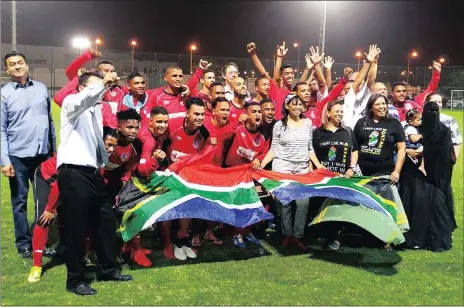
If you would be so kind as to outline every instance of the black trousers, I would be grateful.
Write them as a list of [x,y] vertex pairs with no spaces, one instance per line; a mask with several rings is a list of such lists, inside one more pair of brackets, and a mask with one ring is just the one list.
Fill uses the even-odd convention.
[[113,273],[118,267],[116,259],[117,252],[116,221],[112,209],[112,205],[106,192],[103,179],[97,170],[93,168],[73,165],[68,165],[59,166],[57,179],[60,195],[59,213],[63,218],[64,228],[66,239],[66,249],[67,287],[73,287],[80,283],[85,281],[85,266],[83,262],[85,238],[88,228],[90,228],[96,240],[96,249],[100,274],[104,275]]

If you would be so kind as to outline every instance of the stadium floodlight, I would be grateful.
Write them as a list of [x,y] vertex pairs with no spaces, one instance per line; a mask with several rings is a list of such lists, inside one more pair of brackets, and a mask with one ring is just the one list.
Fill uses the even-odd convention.
[[90,40],[88,38],[84,37],[74,37],[72,41],[72,46],[79,49],[79,54],[80,54],[82,49],[89,48],[91,44]]

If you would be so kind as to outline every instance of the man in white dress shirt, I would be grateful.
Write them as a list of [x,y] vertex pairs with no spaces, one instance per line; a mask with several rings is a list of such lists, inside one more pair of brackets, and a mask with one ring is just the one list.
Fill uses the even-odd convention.
[[85,236],[89,226],[95,236],[99,270],[98,280],[127,281],[133,278],[129,275],[121,275],[118,269],[116,239],[116,223],[111,204],[106,193],[104,182],[99,170],[108,160],[102,136],[103,127],[100,101],[109,84],[117,80],[116,72],[107,73],[104,77],[98,72],[86,72],[79,77],[78,93],[67,96],[63,102],[61,112],[61,142],[58,150],[57,163],[58,174],[57,179],[60,192],[61,207],[60,212],[63,216],[66,239],[66,259],[67,275],[66,290],[79,295],[91,295],[97,292],[85,282],[85,267],[83,261]]

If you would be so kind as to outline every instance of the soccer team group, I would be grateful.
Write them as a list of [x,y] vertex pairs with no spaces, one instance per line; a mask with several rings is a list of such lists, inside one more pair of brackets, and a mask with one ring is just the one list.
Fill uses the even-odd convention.
[[[324,168],[348,178],[354,175],[390,175],[392,184],[398,183],[405,159],[411,159],[424,174],[427,167],[421,158],[421,112],[426,102],[435,101],[441,109],[442,97],[436,93],[440,77],[441,65],[434,61],[431,81],[427,89],[413,100],[406,100],[406,83],[393,84],[390,96],[384,83],[375,82],[381,50],[375,45],[371,45],[360,70],[355,72],[349,67],[345,68],[343,77],[338,82],[332,82],[331,68],[334,61],[312,46],[305,58],[306,66],[299,80],[295,80],[294,70],[290,65],[281,63],[287,52],[284,43],[278,47],[275,67],[272,77],[258,59],[256,44],[250,43],[246,47],[260,76],[255,80],[256,96],[247,92],[247,80],[240,76],[236,63],[228,63],[220,69],[223,82],[219,82],[215,70],[210,69],[212,63],[202,60],[186,84],[183,84],[183,70],[177,66],[167,68],[164,75],[167,86],[147,90],[147,81],[143,73],[131,72],[123,84],[114,71],[116,67],[109,61],[100,61],[94,69],[81,68],[91,61],[102,56],[101,52],[91,49],[76,58],[65,71],[70,82],[53,97],[54,103],[65,109],[72,98],[81,95],[81,99],[94,101],[92,106],[101,110],[103,141],[109,162],[98,170],[106,185],[105,198],[114,210],[119,192],[133,175],[147,181],[155,171],[164,170],[183,157],[201,152],[207,145],[217,146],[211,162],[225,168],[248,163],[254,169],[262,168],[283,173],[302,174]],[[35,223],[30,248],[17,246],[21,256],[34,259],[28,282],[37,282],[41,279],[43,254],[66,257],[65,231],[60,231],[60,242],[55,250],[46,250],[49,226],[60,211],[60,186],[57,182],[57,164],[60,159],[60,148],[57,153],[40,164],[34,174]],[[224,242],[216,236],[217,223],[187,219],[157,223],[163,244],[163,253],[166,258],[184,260],[198,257],[198,249],[204,239],[221,246]],[[283,235],[282,246],[292,245],[302,249],[307,248],[303,238],[307,223],[309,200],[294,201],[295,212],[286,206],[275,209],[281,223],[278,227]],[[5,63],[14,83],[22,78],[25,84],[39,83],[27,77],[26,56],[16,51],[5,55]],[[124,244],[121,252],[130,255],[130,259],[141,266],[149,267],[153,264],[147,256],[151,251],[142,247],[139,234]],[[243,249],[248,244],[261,244],[250,227],[233,230],[233,244]],[[92,262],[87,256],[95,248],[93,233],[89,231],[82,243],[82,261]],[[454,154],[458,155],[461,138],[455,121],[447,119],[453,136]],[[328,237],[330,249],[338,249],[340,245],[340,228]],[[15,169],[6,165],[2,149],[2,172],[13,181]],[[9,134],[2,118],[2,143]],[[50,127],[49,136],[50,148],[53,148],[54,128]],[[13,74],[22,64],[26,74],[21,76]],[[200,236],[198,223],[205,223],[206,233]],[[95,86],[103,83],[107,90],[98,92],[94,90]],[[66,228],[58,216],[59,229]],[[2,93],[2,113],[5,106]],[[117,219],[122,217],[115,213]]]

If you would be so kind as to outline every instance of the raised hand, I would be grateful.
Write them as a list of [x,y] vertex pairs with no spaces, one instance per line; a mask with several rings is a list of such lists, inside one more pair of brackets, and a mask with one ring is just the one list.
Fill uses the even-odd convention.
[[353,72],[353,69],[349,68],[351,67],[348,67],[344,68],[344,78],[347,82],[348,81],[350,77]]
[[372,63],[377,58],[381,51],[377,46],[378,45],[374,44],[369,46],[369,52],[367,55],[365,52],[366,58],[366,60],[370,63]]
[[310,55],[309,53],[305,55],[306,67],[309,71],[310,70],[312,69],[314,65],[311,60]]
[[433,70],[440,72],[441,72],[442,65],[438,62],[434,61],[433,62],[433,66],[432,64]]
[[247,47],[247,51],[250,55],[254,55],[255,53],[256,48],[256,44],[254,42],[250,42],[246,47]]
[[116,72],[109,72],[104,75],[103,84],[106,86],[114,84],[117,81],[121,79],[118,77]]
[[285,48],[285,40],[281,46],[278,45],[277,48],[277,55],[278,57],[282,57],[285,56],[288,50],[288,48]]
[[208,62],[208,61],[201,59],[200,58],[199,67],[203,70],[205,70],[209,68],[209,67],[213,64]]
[[89,49],[89,51],[93,58],[94,57],[99,57],[103,54],[97,50],[93,49]]
[[333,58],[331,56],[327,56],[322,62],[323,66],[328,70],[330,70],[331,69],[334,62]]
[[319,64],[322,60],[325,54],[326,53],[320,54],[319,53],[319,48],[317,45],[315,49],[312,45],[309,50],[310,50],[310,56],[311,60],[314,65]]

